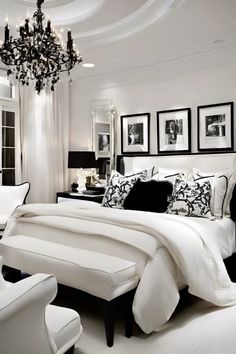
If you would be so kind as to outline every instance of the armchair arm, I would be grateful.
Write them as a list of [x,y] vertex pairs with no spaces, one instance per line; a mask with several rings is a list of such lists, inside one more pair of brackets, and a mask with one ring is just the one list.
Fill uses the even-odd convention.
[[0,291],[0,335],[1,351],[5,354],[13,354],[11,353],[26,354],[52,354],[56,353],[56,346],[54,341],[48,331],[45,320],[45,308],[55,297],[57,290],[57,285],[55,277],[51,275],[41,274],[36,274],[11,285],[12,286]]

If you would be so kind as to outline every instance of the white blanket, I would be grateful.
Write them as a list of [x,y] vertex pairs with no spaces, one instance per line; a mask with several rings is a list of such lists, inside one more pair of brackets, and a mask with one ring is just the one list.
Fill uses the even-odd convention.
[[[57,227],[75,230],[79,233],[91,233],[103,235],[108,239],[117,238],[133,247],[143,250],[147,258],[146,265],[143,270],[133,304],[133,310],[135,319],[144,332],[148,333],[160,330],[161,326],[167,321],[173,312],[179,300],[179,292],[177,280],[177,274],[182,274],[183,282],[188,285],[190,293],[220,306],[228,306],[236,304],[236,284],[232,283],[225,268],[216,234],[222,233],[222,228],[217,222],[208,220],[204,223],[198,222],[198,218],[190,218],[172,215],[104,208],[89,204],[82,208],[68,203],[59,204],[36,204],[21,206],[15,212],[4,233],[4,237],[13,236],[17,231],[17,224],[22,221],[36,224],[44,222]],[[59,220],[64,220],[60,224]]]

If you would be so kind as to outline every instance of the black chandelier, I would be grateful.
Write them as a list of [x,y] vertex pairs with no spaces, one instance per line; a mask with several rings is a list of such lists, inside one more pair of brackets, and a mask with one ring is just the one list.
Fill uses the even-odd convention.
[[63,49],[62,36],[57,34],[52,27],[49,19],[45,28],[44,27],[45,16],[40,8],[45,0],[37,0],[37,9],[30,22],[29,18],[25,18],[25,23],[22,23],[19,28],[19,37],[15,38],[11,37],[8,23],[5,27],[5,38],[4,42],[0,48],[0,57],[3,63],[10,67],[7,71],[7,75],[14,74],[17,80],[23,85],[29,86],[30,79],[35,81],[35,88],[38,93],[44,88],[49,87],[54,91],[54,86],[60,79],[60,73],[65,72],[69,75],[76,63],[80,63],[83,59],[75,48],[70,29],[68,32],[67,46]]

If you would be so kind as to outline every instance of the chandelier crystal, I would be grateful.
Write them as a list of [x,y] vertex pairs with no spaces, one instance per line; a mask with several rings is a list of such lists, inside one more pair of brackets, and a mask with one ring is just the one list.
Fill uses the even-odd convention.
[[6,23],[5,30],[5,38],[4,42],[0,48],[0,57],[3,63],[10,68],[6,71],[8,75],[14,74],[17,80],[23,85],[29,86],[29,81],[33,79],[35,88],[38,93],[45,88],[49,86],[53,92],[55,84],[60,80],[60,73],[67,72],[70,76],[70,71],[74,68],[75,64],[81,62],[82,58],[78,51],[74,45],[70,29],[67,34],[67,42],[64,46],[62,34],[59,34],[52,28],[50,19],[44,27],[45,17],[41,8],[45,0],[37,0],[37,10],[34,14],[31,20],[27,18],[20,25],[18,29],[20,37],[16,38],[11,37],[8,23]]

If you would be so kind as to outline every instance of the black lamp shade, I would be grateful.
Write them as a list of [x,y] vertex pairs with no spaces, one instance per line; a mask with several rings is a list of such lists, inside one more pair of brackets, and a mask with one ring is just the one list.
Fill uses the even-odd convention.
[[95,152],[93,151],[69,151],[68,156],[68,168],[95,168],[97,164],[96,161],[95,156]]

